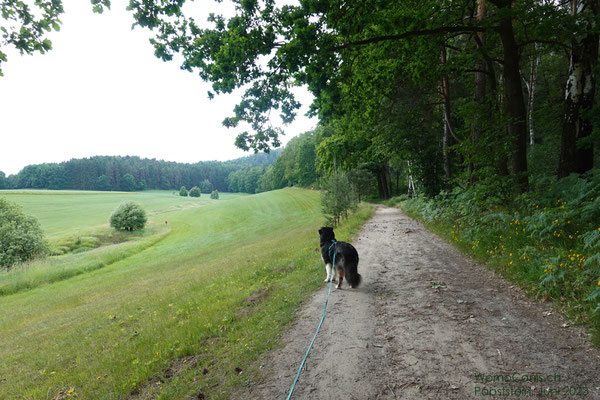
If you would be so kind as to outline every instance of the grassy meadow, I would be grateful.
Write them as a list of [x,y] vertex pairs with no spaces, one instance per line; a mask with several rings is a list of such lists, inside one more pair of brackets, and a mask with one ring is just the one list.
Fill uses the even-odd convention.
[[[10,192],[6,197],[24,206],[26,212],[38,217],[50,240],[58,243],[65,237],[106,230],[108,217],[119,202],[132,198],[142,204],[150,214],[148,231],[129,241],[103,246],[76,254],[71,253],[19,267],[19,273],[0,271],[0,398],[45,399],[141,399],[146,398],[175,399],[194,398],[227,399],[230,392],[250,382],[258,373],[253,365],[258,356],[275,346],[283,327],[293,319],[294,312],[308,295],[322,284],[322,271],[316,231],[322,222],[318,192],[292,188],[249,196],[222,195],[220,200],[182,198],[169,192],[102,194],[82,192]],[[35,282],[22,290],[2,293],[2,286],[36,276],[48,276],[58,265],[78,272],[60,279]],[[336,231],[339,239],[348,239],[372,213],[372,207],[364,205]],[[87,269],[80,266],[95,263],[100,267]]]
[[[168,219],[169,212],[205,205],[215,201],[210,199],[207,193],[198,198],[184,197],[173,191],[117,192],[71,191],[34,190],[0,190],[0,196],[19,204],[23,206],[24,212],[37,218],[44,231],[46,238],[52,242],[65,237],[88,233],[100,229],[109,228],[108,220],[110,215],[121,202],[132,201],[140,203],[146,211],[151,223],[158,221],[164,224],[164,219]],[[226,200],[246,195],[242,194],[220,193],[221,200]]]

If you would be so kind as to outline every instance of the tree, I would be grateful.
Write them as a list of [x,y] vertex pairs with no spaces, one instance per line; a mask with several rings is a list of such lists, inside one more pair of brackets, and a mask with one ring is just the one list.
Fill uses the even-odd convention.
[[219,194],[218,190],[215,190],[211,193],[210,198],[213,199],[219,199]]
[[95,186],[95,189],[101,191],[110,191],[111,189],[111,185],[109,179],[106,175],[102,175],[97,178]]
[[202,193],[207,193],[207,194],[212,192],[214,188],[213,189],[213,184],[207,179],[205,179],[201,182],[200,187]]
[[201,191],[199,187],[195,186],[190,189],[189,194],[190,197],[201,197]]
[[348,178],[349,180],[356,190],[357,196],[357,201],[360,202],[361,200],[361,195],[363,195],[372,192],[374,177],[373,173],[368,169],[367,165],[363,165],[351,170],[348,174]]
[[599,36],[596,25],[598,24],[597,19],[600,14],[600,5],[598,0],[572,0],[572,14],[583,17],[582,24],[585,28],[583,32],[575,32],[570,51],[570,65],[565,94],[560,156],[558,170],[558,178],[565,177],[574,172],[582,174],[593,168],[593,142],[590,141],[593,129],[589,114],[593,110],[596,86],[596,77],[594,72],[598,62],[598,52]]
[[6,189],[8,185],[8,181],[4,172],[0,171],[0,190],[5,189]]
[[357,197],[354,189],[345,173],[336,171],[324,180],[321,186],[321,199],[322,211],[326,219],[326,223],[336,227],[339,223],[341,218],[347,217],[348,212],[356,208],[357,202]]
[[135,191],[136,190],[138,185],[137,184],[134,177],[129,172],[122,177],[121,182],[121,190],[129,192]]
[[126,202],[119,205],[117,209],[112,214],[110,218],[110,225],[117,230],[122,230],[131,231],[143,229],[147,221],[146,213],[142,207],[138,203],[132,202]]
[[188,192],[185,186],[181,186],[179,193],[180,196],[186,197],[188,196]]
[[43,233],[37,220],[33,217],[24,214],[20,206],[4,198],[0,198],[0,267],[10,267],[16,263],[23,262],[44,254],[48,251],[43,238]]

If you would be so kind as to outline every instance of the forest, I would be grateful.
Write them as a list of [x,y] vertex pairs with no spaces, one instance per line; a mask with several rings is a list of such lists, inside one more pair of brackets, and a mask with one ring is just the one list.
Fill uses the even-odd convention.
[[80,159],[73,159],[60,163],[51,163],[26,166],[17,174],[6,177],[0,170],[0,189],[47,189],[56,190],[65,189],[74,190],[133,191],[157,189],[162,190],[179,190],[182,185],[189,189],[195,186],[202,188],[204,193],[209,193],[213,190],[229,191],[229,175],[240,169],[272,164],[280,153],[280,148],[267,153],[255,154],[225,162],[213,161],[198,162],[193,164],[170,162],[153,159],[146,159],[134,156],[97,156]]

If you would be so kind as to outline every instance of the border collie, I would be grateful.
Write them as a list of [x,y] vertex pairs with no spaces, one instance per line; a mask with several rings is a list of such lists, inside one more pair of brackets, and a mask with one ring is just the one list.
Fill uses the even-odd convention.
[[326,267],[327,277],[324,281],[329,282],[332,278],[335,282],[335,277],[332,276],[332,268],[334,253],[335,250],[335,264],[333,267],[337,276],[338,280],[336,288],[341,288],[342,283],[344,276],[352,288],[356,288],[361,282],[361,276],[357,270],[359,259],[357,251],[351,244],[344,242],[339,242],[335,241],[335,235],[332,227],[323,227],[318,231],[320,238],[321,255]]

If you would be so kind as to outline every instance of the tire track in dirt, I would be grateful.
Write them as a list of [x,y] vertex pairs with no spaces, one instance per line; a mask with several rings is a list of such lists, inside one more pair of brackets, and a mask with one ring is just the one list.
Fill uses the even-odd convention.
[[[360,255],[359,271],[363,276],[363,284],[357,289],[332,290],[326,318],[295,389],[292,399],[405,399],[568,398],[600,399],[600,351],[589,346],[588,337],[579,327],[571,327],[546,303],[533,303],[521,291],[459,252],[397,209],[379,206],[373,218],[363,228],[354,244]],[[327,290],[325,284],[299,312],[296,321],[282,338],[283,346],[260,362],[265,366],[263,380],[238,397],[245,399],[285,399],[321,316]],[[485,383],[484,376],[495,381]]]

